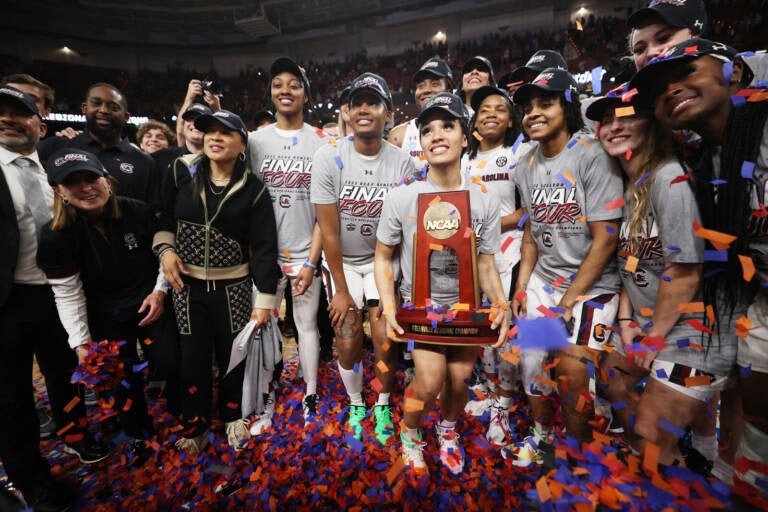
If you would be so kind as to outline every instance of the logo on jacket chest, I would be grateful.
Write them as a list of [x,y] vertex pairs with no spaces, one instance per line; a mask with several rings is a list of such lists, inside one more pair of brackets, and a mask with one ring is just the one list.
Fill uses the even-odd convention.
[[132,250],[136,249],[140,246],[136,237],[133,233],[126,233],[124,236],[124,244],[128,250]]

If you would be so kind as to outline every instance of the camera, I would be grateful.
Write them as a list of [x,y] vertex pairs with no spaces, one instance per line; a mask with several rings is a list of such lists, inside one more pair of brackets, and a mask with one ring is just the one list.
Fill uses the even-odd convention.
[[201,80],[201,85],[203,90],[211,93],[217,96],[221,96],[221,90],[218,84],[211,80]]

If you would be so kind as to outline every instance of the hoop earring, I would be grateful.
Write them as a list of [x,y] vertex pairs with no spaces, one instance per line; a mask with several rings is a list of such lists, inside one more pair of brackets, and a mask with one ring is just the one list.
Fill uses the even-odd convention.
[[62,201],[64,205],[65,206],[69,206],[70,204],[70,203],[67,199],[63,198],[62,197]]
[[245,152],[243,152],[239,154],[239,159],[241,162],[245,162],[247,157],[246,156]]

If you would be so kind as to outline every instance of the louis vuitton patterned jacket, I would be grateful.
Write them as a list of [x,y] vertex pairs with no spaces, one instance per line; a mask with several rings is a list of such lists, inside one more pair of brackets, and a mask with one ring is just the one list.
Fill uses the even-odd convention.
[[158,232],[154,235],[153,246],[156,250],[167,244],[173,246],[189,272],[191,278],[209,281],[241,278],[250,274],[260,293],[254,307],[272,309],[280,272],[277,262],[277,233],[270,197],[263,183],[247,167],[242,176],[233,176],[234,183],[215,204],[210,204],[211,198],[206,188],[195,198],[194,191],[195,167],[203,156],[185,155],[175,161],[161,188],[161,208]]

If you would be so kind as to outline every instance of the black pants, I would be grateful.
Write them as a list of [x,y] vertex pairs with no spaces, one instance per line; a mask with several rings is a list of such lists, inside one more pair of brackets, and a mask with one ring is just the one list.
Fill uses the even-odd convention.
[[114,410],[118,413],[122,427],[128,435],[138,439],[147,439],[154,435],[153,421],[148,414],[144,390],[144,380],[142,371],[135,371],[134,367],[140,364],[137,351],[137,340],[156,339],[156,334],[153,328],[154,324],[147,327],[139,327],[138,324],[143,316],[136,313],[138,306],[124,311],[105,313],[89,312],[89,326],[94,342],[106,339],[114,341],[126,340],[120,349],[120,358],[124,365],[124,380],[127,385],[123,384],[116,386],[111,392],[115,400]]
[[214,355],[219,371],[218,409],[222,421],[231,422],[241,418],[242,390],[245,366],[244,361],[226,375],[233,341],[250,319],[251,307],[251,277],[231,280],[205,281],[189,278],[184,278],[185,288],[180,292],[173,291],[174,307],[180,336],[181,368],[182,423],[185,428],[182,434],[186,437],[194,437],[205,431],[210,425],[213,390],[212,359]]
[[22,492],[34,488],[36,483],[49,475],[49,464],[42,458],[39,448],[39,422],[35,411],[32,381],[32,360],[35,353],[44,376],[54,416],[58,426],[62,428],[73,422],[77,425],[64,435],[74,435],[86,426],[85,409],[82,401],[67,414],[63,410],[77,393],[78,388],[70,383],[71,375],[77,363],[77,358],[67,343],[67,335],[60,323],[53,296],[50,286],[14,285],[7,301],[0,309],[0,403],[0,458],[10,479]]

